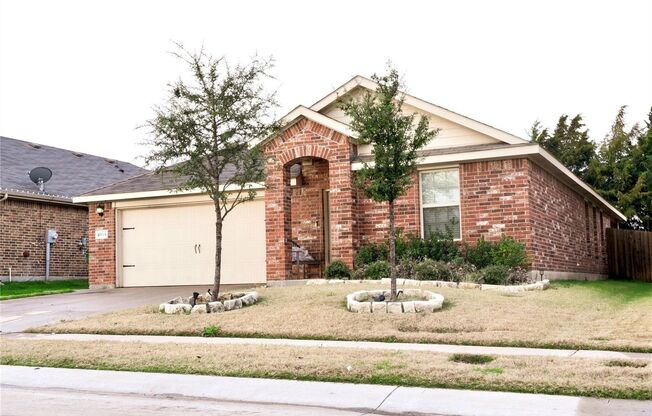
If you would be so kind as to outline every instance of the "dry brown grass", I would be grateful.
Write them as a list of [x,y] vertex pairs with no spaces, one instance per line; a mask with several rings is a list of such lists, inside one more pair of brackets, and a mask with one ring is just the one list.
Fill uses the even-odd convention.
[[[259,289],[262,301],[254,306],[221,314],[179,316],[161,314],[152,306],[95,316],[80,320],[50,325],[35,330],[41,332],[121,334],[200,335],[205,327],[218,326],[220,336],[272,337],[470,344],[603,349],[651,352],[652,348],[652,297],[625,282],[556,283],[550,290],[509,295],[473,289],[436,288],[446,298],[444,309],[432,314],[352,314],[345,309],[345,295],[366,285],[330,285]],[[619,286],[624,284],[625,289],[636,289],[626,296],[618,295]]]
[[494,360],[485,364],[454,363],[448,354],[421,352],[374,351],[333,349],[317,347],[301,348],[284,346],[157,344],[97,341],[91,342],[65,341],[2,340],[2,364],[177,373],[314,380],[382,384],[548,393],[620,398],[652,399],[652,364],[641,360],[639,366],[609,366],[606,360],[565,358],[495,356]]

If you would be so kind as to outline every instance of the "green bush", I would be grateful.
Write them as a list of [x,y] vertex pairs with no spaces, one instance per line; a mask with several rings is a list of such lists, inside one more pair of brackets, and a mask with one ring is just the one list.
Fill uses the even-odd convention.
[[409,234],[405,237],[400,236],[402,235],[397,236],[396,247],[397,258],[402,259],[409,259],[418,261],[422,260],[426,257],[425,242],[422,238],[411,234]]
[[202,332],[202,336],[205,337],[217,337],[221,331],[221,327],[218,325],[214,326],[209,326],[204,328]]
[[416,265],[414,271],[414,277],[418,280],[435,280],[450,281],[452,277],[450,266],[444,262],[426,259]]
[[477,282],[481,283],[499,285],[503,285],[507,284],[511,271],[509,267],[502,265],[492,265],[484,268],[478,271],[474,276]]
[[460,250],[458,242],[454,241],[451,233],[432,233],[427,239],[423,240],[424,247],[423,248],[423,258],[427,258],[432,260],[439,261],[448,262],[460,256]]
[[483,235],[473,246],[472,246],[467,243],[465,245],[465,258],[467,262],[475,266],[476,268],[481,269],[492,264],[493,258],[493,253],[495,245],[485,240]]
[[379,260],[387,260],[388,250],[386,246],[382,244],[369,243],[364,245],[359,248],[356,256],[354,262],[356,267],[359,268],[370,264]]
[[524,244],[517,241],[511,237],[503,235],[498,243],[496,244],[492,253],[492,264],[506,266],[512,268],[527,268],[528,264],[529,264],[526,249]]
[[375,280],[379,280],[383,278],[390,278],[390,266],[388,262],[384,260],[378,260],[366,266],[365,277],[367,279]]
[[414,279],[415,273],[415,269],[419,262],[414,259],[406,257],[399,259],[397,266],[397,278]]
[[456,282],[473,280],[471,276],[476,272],[477,268],[472,264],[466,262],[464,258],[458,257],[447,263],[450,269],[451,273],[451,280]]
[[347,279],[351,277],[351,271],[349,267],[345,263],[340,260],[334,260],[326,267],[325,274],[325,279]]

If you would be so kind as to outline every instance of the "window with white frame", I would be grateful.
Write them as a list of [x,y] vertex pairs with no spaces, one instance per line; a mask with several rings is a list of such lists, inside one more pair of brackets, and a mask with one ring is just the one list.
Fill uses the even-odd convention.
[[438,232],[445,233],[450,232],[455,239],[460,239],[460,207],[459,170],[456,168],[443,170],[425,171],[420,173],[421,206],[422,232],[423,237],[427,238],[434,233]]

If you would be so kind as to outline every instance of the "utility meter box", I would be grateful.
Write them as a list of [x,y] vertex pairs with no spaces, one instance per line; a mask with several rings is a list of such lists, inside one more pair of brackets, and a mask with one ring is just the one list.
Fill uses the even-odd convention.
[[51,229],[47,231],[47,235],[46,242],[49,244],[53,244],[57,241],[58,237],[58,234],[56,230],[52,229]]

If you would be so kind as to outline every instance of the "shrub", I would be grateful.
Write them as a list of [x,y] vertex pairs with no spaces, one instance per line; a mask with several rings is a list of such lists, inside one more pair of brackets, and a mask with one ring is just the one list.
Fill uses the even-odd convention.
[[464,247],[466,261],[479,269],[486,267],[492,264],[493,258],[494,244],[485,240],[483,235],[474,246],[470,246],[467,242]]
[[354,263],[357,268],[365,266],[379,260],[387,260],[388,250],[386,246],[382,244],[378,244],[370,243],[371,244],[366,244],[360,247],[357,253]]
[[452,279],[452,274],[449,265],[443,262],[429,259],[426,259],[416,265],[414,270],[416,279],[421,280],[439,280],[448,281]]
[[408,257],[404,257],[399,260],[397,266],[397,278],[411,279],[415,278],[415,270],[419,262],[416,260]]
[[326,267],[325,274],[325,279],[347,279],[351,277],[351,271],[349,267],[345,263],[340,260],[334,260]]
[[390,278],[390,266],[388,262],[383,260],[378,260],[366,266],[365,278],[375,280],[379,280],[383,278]]
[[518,267],[510,270],[509,276],[505,284],[513,285],[518,284],[524,284],[529,282],[530,278],[528,271],[522,268]]
[[408,259],[419,261],[424,259],[427,254],[425,241],[421,238],[412,234],[408,234],[404,239],[402,236],[397,236],[396,248],[397,258]]
[[492,265],[479,270],[475,275],[475,279],[480,283],[492,284],[499,285],[503,285],[507,283],[510,276],[511,271],[508,266],[501,265]]
[[471,276],[476,272],[477,268],[472,264],[466,262],[464,258],[459,257],[454,259],[448,263],[451,273],[451,280],[457,282],[464,281],[473,280]]
[[422,243],[424,244],[423,251],[423,257],[437,261],[449,262],[458,257],[459,257],[460,252],[458,243],[454,241],[451,233],[433,233]]
[[455,362],[459,363],[474,364],[485,364],[494,361],[495,359],[494,357],[486,355],[470,354],[463,354],[457,353],[459,354],[454,354],[449,357],[449,360]]
[[500,240],[495,246],[492,253],[492,265],[501,265],[513,268],[527,268],[529,262],[528,261],[527,253],[524,244],[517,241],[510,237],[503,235]]

